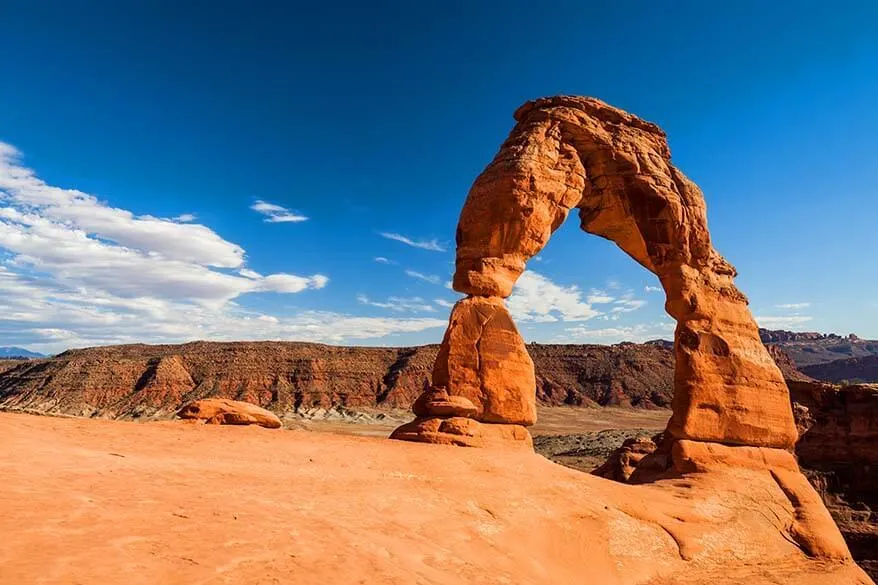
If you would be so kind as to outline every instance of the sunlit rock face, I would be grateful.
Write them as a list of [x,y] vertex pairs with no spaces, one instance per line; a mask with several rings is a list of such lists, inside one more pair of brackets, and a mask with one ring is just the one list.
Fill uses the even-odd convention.
[[[582,230],[611,240],[660,279],[667,297],[666,311],[678,321],[675,337],[676,366],[673,416],[667,429],[675,438],[731,444],[790,449],[797,437],[784,379],[760,340],[747,300],[734,284],[735,269],[713,248],[707,226],[705,202],[700,189],[671,164],[666,137],[660,128],[595,99],[563,96],[528,102],[515,113],[517,123],[496,157],[476,180],[467,197],[457,229],[457,257],[453,288],[470,296],[455,308],[434,372],[434,385],[445,386],[450,394],[465,396],[481,406],[479,420],[486,422],[529,424],[530,392],[521,388],[533,375],[521,354],[522,343],[511,321],[496,308],[508,296],[529,259],[539,253],[573,208],[579,209]],[[500,319],[492,330],[503,331],[503,343],[478,343],[485,315],[492,310]]]

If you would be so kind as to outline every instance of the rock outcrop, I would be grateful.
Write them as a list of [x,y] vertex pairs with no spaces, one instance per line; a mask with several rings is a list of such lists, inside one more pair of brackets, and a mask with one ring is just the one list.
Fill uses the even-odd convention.
[[[670,153],[664,133],[658,127],[594,99],[563,96],[528,102],[515,113],[517,124],[495,158],[474,182],[463,208],[457,228],[457,254],[453,288],[469,297],[455,308],[442,351],[453,352],[462,361],[477,365],[484,356],[491,364],[482,372],[503,372],[502,354],[492,355],[453,334],[463,307],[472,304],[498,306],[511,292],[527,261],[541,250],[572,209],[578,208],[583,230],[609,239],[659,278],[667,296],[666,309],[677,321],[675,340],[676,372],[670,435],[682,439],[789,449],[796,441],[796,431],[782,374],[760,341],[758,329],[748,309],[746,297],[734,286],[735,269],[712,247],[707,226],[705,204],[700,190],[670,163]],[[459,383],[450,378],[441,380],[451,394],[472,395],[472,380]],[[484,389],[482,400],[500,401],[494,390]],[[522,360],[509,360],[518,369]]]
[[[730,490],[747,501],[757,492],[771,494],[763,505],[779,522],[775,529],[808,556],[824,563],[853,564],[848,548],[820,497],[800,471],[791,449],[798,437],[784,377],[761,340],[745,296],[734,286],[735,269],[713,248],[708,231],[704,198],[699,189],[672,165],[664,133],[658,127],[591,98],[556,97],[529,102],[515,113],[517,124],[490,165],[478,176],[465,202],[457,228],[457,254],[453,288],[468,296],[454,307],[432,382],[480,404],[480,416],[508,411],[487,405],[505,404],[507,386],[514,413],[527,397],[516,384],[486,382],[502,379],[507,365],[530,384],[529,364],[519,354],[520,339],[506,313],[499,310],[529,260],[542,249],[573,208],[579,209],[582,230],[607,238],[660,279],[666,295],[666,311],[678,321],[674,339],[675,367],[672,414],[660,446],[628,443],[617,454],[617,465],[600,470],[606,475],[637,483],[659,484],[681,478],[696,478],[693,494],[713,481],[746,480]],[[394,433],[395,438],[433,443],[439,419],[419,418]],[[503,315],[504,343],[483,345],[479,342],[488,322],[497,314]],[[685,528],[659,522],[678,544],[681,559],[692,561],[703,549],[683,545]],[[498,428],[512,422],[531,422],[495,416]],[[749,532],[739,516],[733,520],[743,534]]]
[[208,424],[233,425],[256,425],[267,428],[276,429],[282,426],[280,419],[273,413],[247,402],[213,398],[199,400],[185,406],[176,414],[179,418],[204,422]]
[[451,394],[467,398],[475,404],[478,410],[476,418],[482,422],[532,425],[536,420],[534,365],[503,301],[497,298],[469,297],[458,302],[452,310],[449,324],[434,366],[432,380],[434,386],[448,388]]

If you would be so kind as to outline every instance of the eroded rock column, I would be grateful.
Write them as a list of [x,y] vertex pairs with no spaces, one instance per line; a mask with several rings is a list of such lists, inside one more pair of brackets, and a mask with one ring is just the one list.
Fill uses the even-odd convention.
[[416,420],[395,430],[390,438],[414,441],[475,447],[504,446],[532,447],[531,437],[526,427],[536,422],[534,365],[502,299],[498,297],[468,296],[454,306],[432,373],[432,386],[413,405]]

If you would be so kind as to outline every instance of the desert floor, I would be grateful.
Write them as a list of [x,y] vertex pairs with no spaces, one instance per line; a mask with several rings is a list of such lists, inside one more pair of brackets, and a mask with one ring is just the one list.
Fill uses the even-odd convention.
[[[329,433],[189,424],[177,421],[140,423],[0,413],[0,583],[253,584],[369,584],[670,583],[737,583],[753,575],[754,564],[772,563],[753,583],[828,583],[830,570],[847,582],[855,567],[825,568],[809,562],[749,503],[736,503],[725,478],[711,486],[711,511],[730,501],[742,530],[731,533],[707,516],[696,521],[713,535],[719,529],[734,561],[717,568],[715,550],[703,562],[682,562],[676,541],[653,519],[663,506],[676,515],[681,497],[690,498],[691,487],[630,487],[561,467],[540,456],[519,450],[492,451],[416,444]],[[575,413],[561,413],[544,423],[558,429],[572,423]],[[761,531],[767,536],[758,548],[747,543]],[[781,578],[794,570],[795,582]]]

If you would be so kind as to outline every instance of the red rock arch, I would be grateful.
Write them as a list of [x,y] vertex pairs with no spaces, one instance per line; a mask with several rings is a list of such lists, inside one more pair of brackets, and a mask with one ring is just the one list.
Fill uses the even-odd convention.
[[[524,105],[514,115],[518,122],[492,162],[476,180],[465,202],[457,229],[457,257],[453,288],[469,296],[455,307],[434,372],[434,385],[446,387],[448,394],[469,398],[478,408],[477,420],[494,423],[532,424],[533,401],[532,368],[521,340],[498,299],[507,297],[528,260],[540,251],[573,208],[579,209],[582,230],[612,240],[639,263],[659,277],[666,294],[666,311],[678,321],[675,336],[676,371],[673,413],[668,429],[673,438],[730,444],[790,448],[797,438],[785,381],[761,342],[745,296],[734,285],[735,270],[712,246],[707,226],[705,202],[700,189],[671,164],[666,137],[660,128],[595,99],[565,96],[541,99]],[[515,372],[517,376],[496,376],[496,370]],[[490,323],[508,322],[492,332]],[[521,371],[530,367],[530,379]]]

